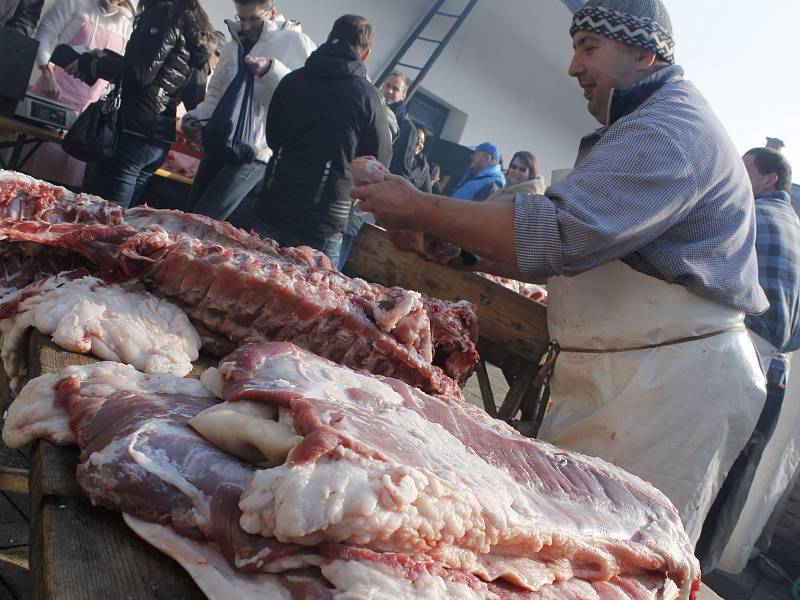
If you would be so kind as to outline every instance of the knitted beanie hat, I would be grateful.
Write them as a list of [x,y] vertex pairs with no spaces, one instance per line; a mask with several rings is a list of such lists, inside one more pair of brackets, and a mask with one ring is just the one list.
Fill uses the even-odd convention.
[[588,31],[629,45],[642,47],[655,52],[658,57],[668,63],[674,63],[674,43],[671,21],[666,9],[661,0],[588,0],[584,7],[575,13],[570,30],[571,37],[578,31]]

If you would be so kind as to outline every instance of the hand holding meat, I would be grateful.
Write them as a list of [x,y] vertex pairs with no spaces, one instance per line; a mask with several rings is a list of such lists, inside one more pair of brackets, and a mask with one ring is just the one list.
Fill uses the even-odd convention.
[[351,197],[361,201],[358,206],[360,210],[373,213],[378,224],[390,229],[419,229],[416,214],[416,208],[423,199],[421,193],[408,181],[402,177],[385,173],[383,182],[355,187],[351,192]]
[[384,181],[386,175],[390,174],[389,170],[373,156],[362,156],[354,159],[351,164],[351,179],[355,187],[363,186],[374,183],[379,183]]

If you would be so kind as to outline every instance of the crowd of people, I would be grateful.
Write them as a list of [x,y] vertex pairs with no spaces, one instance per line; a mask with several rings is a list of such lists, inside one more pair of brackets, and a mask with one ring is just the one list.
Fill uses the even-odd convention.
[[[377,87],[368,79],[366,66],[376,33],[365,17],[340,16],[319,48],[293,21],[279,14],[274,0],[234,0],[228,41],[223,43],[197,0],[140,0],[135,11],[128,0],[56,0],[33,34],[40,42],[36,91],[82,110],[99,96],[108,81],[120,82],[124,125],[114,156],[101,162],[95,192],[126,207],[140,201],[145,184],[164,161],[175,138],[179,103],[187,109],[178,126],[188,139],[209,148],[208,122],[222,118],[235,122],[242,107],[230,102],[231,84],[244,74],[253,79],[247,125],[254,133],[251,152],[222,156],[207,152],[194,177],[187,210],[227,220],[247,195],[257,189],[252,229],[285,245],[311,245],[342,268],[361,225],[376,221],[387,228],[415,230],[462,247],[478,257],[474,269],[549,284],[549,330],[558,359],[551,381],[552,405],[540,435],[555,444],[607,459],[655,484],[674,501],[707,569],[716,565],[764,450],[780,418],[791,352],[800,348],[800,222],[790,203],[791,167],[778,149],[754,148],[741,157],[711,108],[674,60],[672,26],[661,0],[590,0],[574,17],[570,31],[575,52],[569,68],[601,129],[583,138],[574,171],[548,188],[535,155],[527,150],[516,151],[505,170],[500,148],[488,140],[471,148],[469,167],[444,198],[441,169],[425,156],[426,132],[407,111],[411,81],[401,72],[393,72]],[[349,163],[365,154],[375,157],[391,171],[384,182],[353,190]],[[23,0],[0,13],[5,25],[30,35],[42,2]],[[55,146],[44,152],[34,174],[53,179],[53,168],[61,176],[78,167]],[[61,70],[48,61],[59,42],[82,48],[81,59]]]

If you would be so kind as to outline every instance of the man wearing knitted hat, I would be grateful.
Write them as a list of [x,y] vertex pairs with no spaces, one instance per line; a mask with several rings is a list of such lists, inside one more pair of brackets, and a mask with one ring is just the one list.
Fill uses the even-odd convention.
[[388,229],[413,229],[458,245],[480,257],[476,269],[536,282],[547,280],[549,293],[548,322],[553,348],[560,351],[551,382],[552,407],[543,421],[539,437],[554,444],[604,458],[654,484],[673,501],[692,540],[696,541],[706,514],[728,470],[752,433],[766,395],[763,372],[743,324],[744,315],[763,312],[769,305],[758,281],[752,191],[736,148],[704,98],[674,63],[674,41],[669,15],[660,0],[591,0],[574,16],[570,30],[574,52],[569,71],[581,87],[590,112],[603,127],[582,139],[573,172],[540,195],[517,195],[512,204],[469,203],[421,193],[391,175],[381,183],[354,189],[352,195]]

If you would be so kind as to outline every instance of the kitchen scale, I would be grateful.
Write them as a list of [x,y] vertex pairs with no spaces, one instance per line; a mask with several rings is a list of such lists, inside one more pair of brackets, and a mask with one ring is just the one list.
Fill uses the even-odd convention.
[[78,117],[78,112],[72,108],[47,98],[33,94],[29,92],[18,103],[15,111],[15,115],[24,119],[47,125],[56,127],[64,130],[68,130]]

